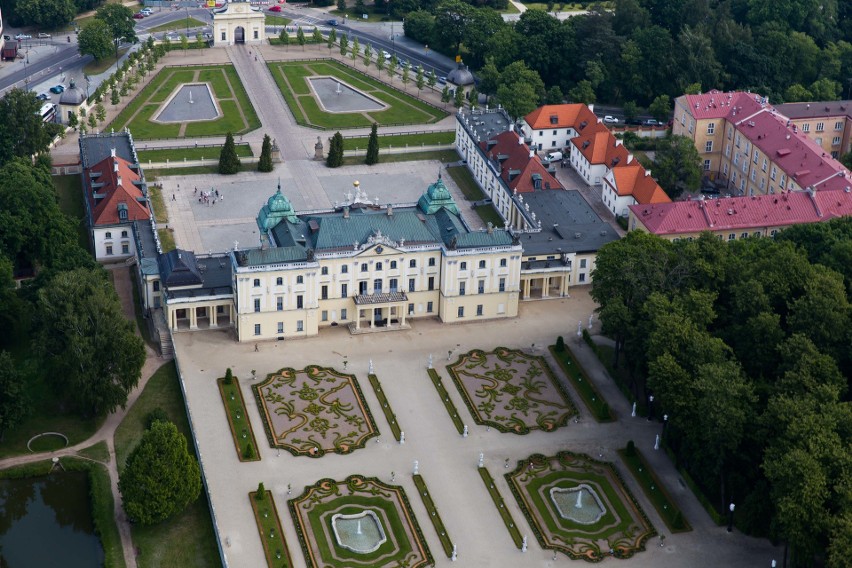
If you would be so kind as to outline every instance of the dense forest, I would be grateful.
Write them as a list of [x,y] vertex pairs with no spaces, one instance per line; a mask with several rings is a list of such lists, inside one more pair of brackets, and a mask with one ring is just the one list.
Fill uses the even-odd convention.
[[744,239],[726,243],[707,234],[694,241],[670,241],[637,231],[599,250],[591,293],[598,303],[604,334],[616,339],[616,358],[629,372],[633,394],[641,402],[654,394],[654,416],[668,415],[665,438],[679,465],[687,470],[721,514],[729,502],[736,503],[737,526],[747,533],[774,538],[788,545],[794,566],[826,565],[832,568],[849,567],[849,545],[852,541],[852,405],[849,388],[852,377],[852,218],[790,228],[774,239]]
[[[545,91],[557,88],[574,102],[634,103],[647,107],[660,94],[673,98],[687,92],[714,89],[748,89],[767,95],[773,103],[807,100],[836,100],[852,89],[852,2],[833,0],[614,0],[603,5],[587,4],[589,13],[560,21],[541,10],[527,10],[516,23],[506,23],[497,11],[499,0],[440,0],[420,0],[416,9],[404,13],[396,7],[414,5],[414,0],[391,1],[391,9],[405,16],[405,34],[453,58],[457,53],[473,68],[486,72],[489,60],[498,72],[519,60],[539,76],[544,86],[536,94],[544,101]],[[481,91],[497,94],[487,86]]]

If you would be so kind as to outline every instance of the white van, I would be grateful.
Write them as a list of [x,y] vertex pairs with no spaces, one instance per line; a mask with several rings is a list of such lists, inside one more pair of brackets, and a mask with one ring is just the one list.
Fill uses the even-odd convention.
[[555,151],[550,153],[546,156],[549,161],[558,161],[562,159],[564,154],[560,151]]

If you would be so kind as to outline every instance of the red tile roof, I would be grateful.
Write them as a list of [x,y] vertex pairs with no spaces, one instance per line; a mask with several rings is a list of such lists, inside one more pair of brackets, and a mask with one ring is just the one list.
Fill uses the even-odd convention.
[[[531,150],[514,131],[505,131],[487,141],[479,143],[481,148],[493,163],[499,163],[501,167],[501,177],[510,189],[520,192],[530,192],[535,191],[533,176],[541,176],[541,189],[564,189],[560,183],[547,169],[542,163],[539,157],[534,154],[530,156]],[[500,160],[501,155],[504,159]]]
[[[648,171],[638,163],[633,163],[611,169],[615,185],[613,188],[619,196],[626,196],[631,195],[639,204],[662,203],[669,203],[671,200]],[[604,178],[605,182],[610,185],[608,178]]]
[[585,121],[587,124],[596,124],[599,120],[590,109],[585,104],[575,104],[547,105],[542,106],[528,114],[524,119],[529,124],[532,129],[537,130],[553,128],[566,128],[570,127],[576,130],[582,130],[578,127]]
[[[108,157],[89,168],[86,177],[88,187],[86,192],[93,218],[93,224],[97,226],[117,224],[137,220],[145,220],[149,218],[149,212],[141,188],[133,183],[141,180],[140,175],[130,167],[131,163],[119,157]],[[127,207],[127,220],[122,220],[119,216],[119,207]],[[100,176],[93,178],[91,176],[100,172]],[[104,184],[93,187],[92,184]]]
[[705,231],[748,230],[824,221],[834,218],[852,215],[852,192],[842,190],[786,192],[781,194],[746,197],[737,197],[709,200],[704,199],[647,205],[633,205],[628,207],[649,232],[659,235],[671,235],[695,233]]
[[769,109],[764,109],[754,115],[737,123],[736,128],[750,141],[765,154],[793,181],[803,189],[810,187],[818,190],[839,189],[852,185],[852,179],[848,170],[806,135],[787,127],[786,118],[773,112]]
[[760,95],[738,91],[730,92],[723,92],[716,90],[712,90],[706,93],[694,95],[684,95],[680,98],[694,118],[698,120],[720,118],[736,121],[751,115],[758,111],[766,105]]
[[571,142],[579,151],[591,165],[603,164],[610,168],[619,165],[624,165],[628,163],[629,151],[604,127],[592,133],[586,134],[572,138]]

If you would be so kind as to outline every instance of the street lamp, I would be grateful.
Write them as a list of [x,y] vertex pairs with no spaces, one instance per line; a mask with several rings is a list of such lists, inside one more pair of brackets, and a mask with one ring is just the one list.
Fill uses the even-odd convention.
[[649,403],[649,409],[648,416],[647,420],[650,421],[653,419],[653,407],[654,397],[653,395],[649,395],[648,399]]
[[665,435],[669,416],[668,414],[664,414],[663,419],[662,438],[665,438]]
[[729,506],[729,523],[727,528],[727,532],[732,532],[733,528],[733,519],[735,507],[735,505],[732,501]]

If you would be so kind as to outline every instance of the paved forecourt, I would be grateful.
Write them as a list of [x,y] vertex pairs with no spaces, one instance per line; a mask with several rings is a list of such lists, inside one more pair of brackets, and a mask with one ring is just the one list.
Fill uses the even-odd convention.
[[[595,424],[573,390],[567,389],[580,410],[580,421],[550,433],[537,430],[522,436],[475,424],[455,387],[448,392],[469,428],[469,437],[459,436],[425,370],[430,353],[446,384],[452,384],[445,368],[447,350],[453,350],[453,358],[474,348],[492,349],[497,346],[526,349],[535,344],[534,353],[548,357],[544,348],[560,333],[570,336],[574,321],[586,320],[594,307],[586,289],[573,289],[570,298],[522,303],[519,318],[484,324],[445,325],[433,320],[415,320],[410,331],[352,336],[343,328],[331,328],[312,339],[258,344],[238,344],[226,330],[175,334],[176,351],[221,538],[229,567],[264,566],[264,555],[247,494],[261,481],[273,492],[295,566],[306,566],[286,501],[323,478],[342,480],[354,473],[378,478],[403,487],[410,497],[411,505],[438,566],[449,564],[410,476],[416,459],[452,541],[458,545],[459,566],[505,567],[569,565],[567,556],[541,549],[503,477],[507,457],[512,465],[536,452],[548,456],[565,449],[613,462],[657,531],[667,535],[664,548],[653,539],[644,551],[625,561],[625,566],[672,568],[712,566],[741,567],[765,565],[779,553],[767,542],[714,526],[690,493],[664,475],[669,490],[683,505],[694,532],[671,535],[615,453],[630,439],[652,439],[659,425],[632,418],[625,399],[609,400],[622,421],[608,424]],[[229,366],[239,379],[255,433],[264,430],[251,385],[284,366],[301,369],[313,363],[342,370],[344,358],[348,361],[346,372],[355,373],[381,434],[347,456],[330,453],[320,458],[298,457],[272,448],[259,437],[260,462],[239,463],[215,382]],[[515,547],[477,471],[479,451],[522,534],[528,535],[529,550],[525,554]],[[405,445],[395,441],[366,375],[371,362],[405,435]]]

